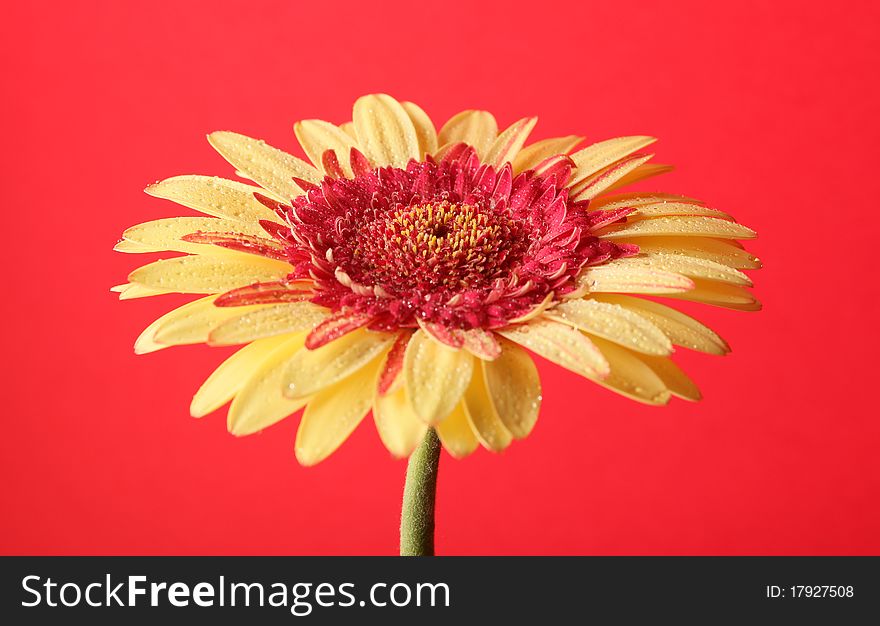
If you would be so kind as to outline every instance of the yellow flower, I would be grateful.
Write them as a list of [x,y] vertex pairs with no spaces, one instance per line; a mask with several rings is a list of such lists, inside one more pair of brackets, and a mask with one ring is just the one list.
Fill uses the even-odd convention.
[[526,117],[500,133],[493,115],[484,111],[463,111],[437,130],[422,108],[384,95],[366,95],[355,102],[352,121],[338,126],[317,119],[298,122],[294,131],[312,165],[256,139],[230,132],[211,133],[208,141],[241,175],[259,186],[208,176],[178,176],[149,186],[146,193],[173,201],[208,216],[168,218],[126,229],[115,250],[132,253],[178,252],[184,255],[152,262],[131,272],[127,283],[114,288],[123,300],[174,292],[204,295],[156,320],[138,338],[134,349],[141,354],[181,344],[244,345],[208,378],[192,399],[191,414],[202,417],[229,402],[228,429],[237,436],[257,432],[304,408],[294,449],[301,464],[316,464],[333,452],[371,410],[381,439],[394,456],[408,457],[433,425],[445,449],[461,458],[481,445],[496,452],[530,433],[538,417],[542,389],[530,351],[629,398],[659,406],[673,397],[699,400],[698,389],[670,358],[674,345],[718,355],[729,349],[715,332],[688,316],[640,295],[685,299],[746,311],[761,307],[747,289],[752,283],[742,271],[761,265],[735,241],[756,236],[726,214],[687,197],[655,193],[617,193],[621,187],[668,170],[640,152],[655,140],[640,136],[610,139],[574,151],[583,138],[569,135],[524,145],[537,120]]

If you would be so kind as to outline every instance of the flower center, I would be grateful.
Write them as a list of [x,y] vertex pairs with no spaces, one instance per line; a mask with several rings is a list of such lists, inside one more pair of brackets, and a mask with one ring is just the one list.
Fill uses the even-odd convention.
[[355,281],[363,285],[380,286],[388,293],[416,290],[425,294],[470,288],[475,289],[486,287],[509,268],[512,261],[522,254],[524,246],[517,225],[506,212],[491,211],[481,203],[476,204],[456,203],[442,200],[401,206],[367,223],[355,233],[349,254],[344,243],[338,257],[351,259],[341,268]]

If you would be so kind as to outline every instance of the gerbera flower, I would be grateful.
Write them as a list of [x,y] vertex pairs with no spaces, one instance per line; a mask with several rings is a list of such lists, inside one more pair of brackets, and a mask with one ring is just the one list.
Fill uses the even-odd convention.
[[432,427],[451,456],[464,457],[481,445],[496,452],[532,431],[538,416],[542,390],[531,352],[637,401],[661,406],[673,396],[697,401],[700,391],[670,358],[676,345],[716,355],[729,351],[726,343],[712,330],[688,316],[644,296],[684,299],[741,310],[759,309],[743,269],[759,268],[759,261],[735,241],[756,236],[728,215],[687,197],[655,193],[617,193],[623,186],[669,170],[642,152],[655,139],[638,136],[609,139],[575,151],[581,136],[552,138],[524,146],[537,119],[525,117],[499,133],[494,117],[486,111],[463,111],[437,130],[422,108],[384,95],[367,95],[354,103],[353,121],[337,126],[317,119],[298,122],[294,131],[311,164],[258,140],[230,132],[211,133],[209,143],[252,185],[208,176],[178,176],[148,186],[146,191],[209,216],[160,219],[128,228],[115,249],[126,253],[178,252],[184,255],[152,262],[131,272],[127,283],[114,288],[123,300],[172,292],[205,295],[160,317],[140,335],[134,349],[141,354],[180,344],[244,345],[213,372],[194,396],[190,413],[199,418],[229,402],[228,429],[237,436],[255,433],[304,408],[294,448],[301,464],[315,464],[334,452],[371,410],[380,438],[394,456],[408,457]]
[[644,151],[655,139],[642,136],[614,138],[575,150],[583,138],[572,135],[525,144],[537,119],[525,117],[499,133],[494,117],[486,111],[463,111],[437,130],[422,108],[384,95],[367,95],[355,101],[352,121],[338,126],[317,119],[296,123],[295,133],[311,164],[258,140],[230,132],[211,133],[209,142],[250,184],[206,176],[178,176],[148,186],[147,193],[179,203],[209,217],[177,217],[144,223],[126,230],[115,250],[134,253],[178,252],[184,255],[152,262],[131,272],[127,283],[114,288],[123,300],[174,292],[204,295],[154,321],[135,342],[137,354],[183,344],[244,345],[210,375],[192,399],[191,415],[201,417],[229,403],[228,428],[236,436],[257,432],[304,408],[294,447],[300,463],[311,466],[330,455],[371,411],[380,437],[393,456],[410,457],[401,526],[401,554],[433,554],[433,502],[440,442],[453,457],[464,457],[481,445],[497,452],[530,433],[538,416],[542,390],[531,352],[639,402],[661,406],[673,397],[699,400],[698,388],[670,358],[676,345],[716,355],[729,351],[726,342],[699,321],[645,296],[683,299],[742,310],[760,309],[744,270],[761,266],[737,241],[756,235],[726,214],[684,196],[655,193],[618,193],[619,188],[671,169],[650,163]]

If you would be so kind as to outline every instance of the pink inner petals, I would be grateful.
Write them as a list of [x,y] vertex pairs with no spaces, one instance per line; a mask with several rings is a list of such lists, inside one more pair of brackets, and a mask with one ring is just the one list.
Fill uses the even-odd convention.
[[[637,248],[599,239],[593,231],[624,218],[631,210],[587,211],[587,202],[571,202],[566,187],[573,165],[568,157],[551,157],[533,169],[514,176],[509,163],[498,169],[481,163],[472,147],[460,144],[449,147],[438,160],[412,161],[404,168],[373,168],[365,156],[353,148],[349,156],[353,178],[346,178],[334,152],[324,153],[322,163],[328,175],[318,184],[296,181],[306,192],[286,206],[264,197],[256,198],[281,216],[289,226],[265,221],[264,228],[274,240],[262,252],[282,253],[294,268],[290,278],[314,281],[312,301],[336,313],[316,328],[306,342],[313,348],[361,326],[387,331],[423,325],[451,346],[469,344],[475,352],[494,359],[498,348],[482,335],[463,334],[463,330],[500,328],[551,298],[557,298],[573,290],[577,274],[583,268],[637,252]],[[263,298],[254,290],[236,298]],[[282,294],[276,289],[268,291],[276,297]],[[257,245],[239,240],[236,245]]]

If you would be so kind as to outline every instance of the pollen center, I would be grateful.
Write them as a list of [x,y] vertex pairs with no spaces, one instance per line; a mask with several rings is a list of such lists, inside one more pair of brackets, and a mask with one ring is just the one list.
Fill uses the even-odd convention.
[[379,286],[395,291],[414,289],[424,293],[454,289],[483,287],[504,273],[510,263],[522,252],[517,224],[505,213],[494,212],[482,206],[444,201],[437,201],[410,205],[400,205],[388,213],[376,215],[356,233],[352,242],[350,267],[343,268],[353,280],[361,284]]

